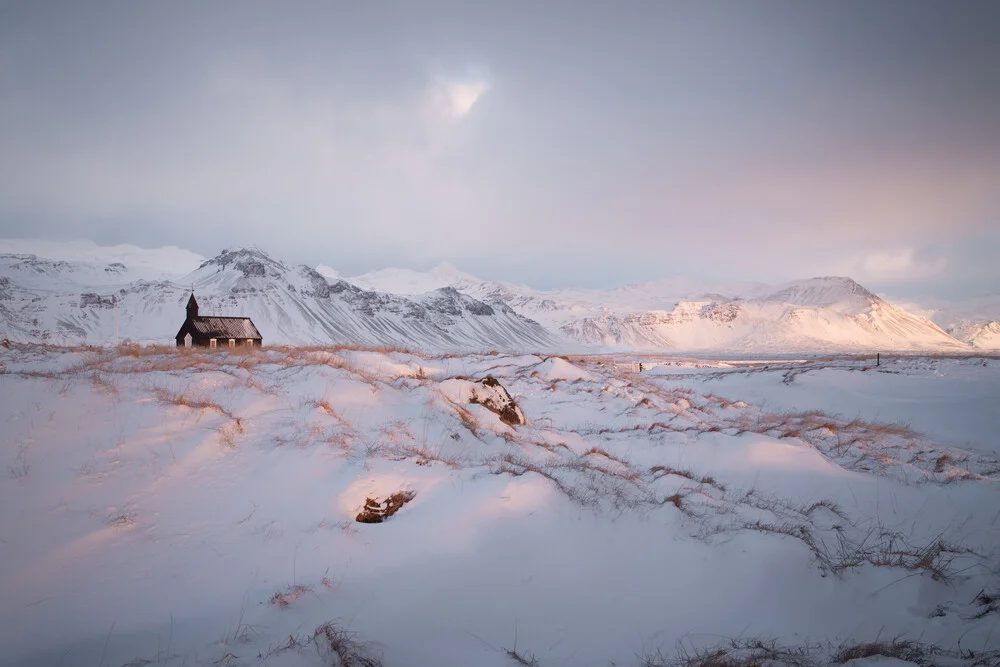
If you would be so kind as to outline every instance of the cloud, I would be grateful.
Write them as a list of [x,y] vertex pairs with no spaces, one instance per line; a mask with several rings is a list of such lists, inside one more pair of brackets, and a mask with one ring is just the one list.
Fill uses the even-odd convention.
[[337,270],[327,265],[323,264],[319,264],[315,267],[315,271],[327,279],[336,280],[340,279],[340,275]]
[[885,283],[902,283],[929,279],[941,275],[947,266],[947,260],[943,257],[934,259],[918,257],[913,248],[905,248],[896,250],[876,252],[868,254],[857,263],[857,274],[864,280]]
[[469,113],[488,88],[487,84],[481,81],[469,82],[456,82],[442,79],[437,82],[434,96],[438,105],[442,108],[447,116],[454,119],[462,118]]

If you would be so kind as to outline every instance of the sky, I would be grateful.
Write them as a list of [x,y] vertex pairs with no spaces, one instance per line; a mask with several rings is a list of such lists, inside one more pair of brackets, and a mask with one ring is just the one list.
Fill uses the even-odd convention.
[[210,257],[229,245],[253,243],[286,261],[328,265],[347,276],[390,266],[425,269],[444,260],[480,277],[547,286],[605,287],[673,277],[774,282],[821,275],[850,275],[872,289],[904,296],[986,294],[1000,287],[1000,7],[999,3],[894,1],[620,2],[336,2],[34,1],[0,1],[0,237],[179,247]]

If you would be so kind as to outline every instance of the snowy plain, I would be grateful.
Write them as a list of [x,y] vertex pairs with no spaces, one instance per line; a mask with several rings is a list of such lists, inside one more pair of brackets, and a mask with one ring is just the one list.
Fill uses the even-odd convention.
[[[156,348],[60,348],[13,344],[0,350],[0,563],[0,665],[594,665],[716,664],[691,658],[795,650],[798,661],[731,664],[1000,664],[1000,421],[994,408],[1000,392],[1000,360],[993,358],[855,360],[765,361],[676,358],[640,373],[624,357],[481,354],[421,354],[391,349],[271,348],[236,354]],[[471,399],[485,377],[495,377],[517,402],[528,423],[511,425]],[[355,522],[367,498],[382,499],[402,490],[416,495],[384,524]]]

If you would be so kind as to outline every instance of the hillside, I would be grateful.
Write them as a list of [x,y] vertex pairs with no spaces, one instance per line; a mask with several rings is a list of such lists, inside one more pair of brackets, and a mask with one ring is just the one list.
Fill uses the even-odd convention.
[[[66,266],[32,258],[39,269],[26,276],[23,258],[0,257],[2,303],[0,333],[14,340],[38,340],[57,343],[109,343],[115,339],[115,297],[118,301],[119,337],[141,342],[170,342],[184,319],[184,304],[193,288],[205,314],[250,316],[264,336],[265,344],[361,344],[399,346],[438,350],[479,349],[548,349],[557,341],[546,329],[501,304],[488,305],[448,288],[411,298],[367,291],[341,280],[330,281],[306,265],[290,266],[253,247],[229,249],[204,262],[192,272],[172,280],[123,282],[104,277],[97,266]],[[79,284],[66,276],[79,276]]]
[[801,353],[899,351],[960,352],[988,348],[997,340],[989,321],[959,322],[945,330],[926,318],[899,308],[847,277],[812,278],[775,286],[753,283],[704,283],[682,279],[632,285],[610,290],[562,289],[541,290],[518,284],[481,280],[446,263],[425,272],[390,268],[344,280],[334,268],[287,264],[252,246],[227,249],[188,272],[165,276],[163,258],[143,259],[133,251],[139,270],[120,261],[102,264],[94,252],[86,262],[18,254],[0,255],[0,335],[16,341],[105,344],[115,339],[115,302],[117,298],[119,338],[143,342],[169,342],[183,319],[183,305],[193,288],[206,314],[251,316],[268,343],[389,345],[431,350],[606,350],[759,353]]
[[[683,665],[997,665],[997,551],[998,415],[992,403],[1000,382],[1000,364],[978,360],[888,359],[878,371],[861,362],[735,363],[675,358],[641,375],[606,358],[489,354],[438,355],[342,348],[333,351],[274,347],[237,352],[167,348],[67,350],[15,344],[0,348],[0,417],[7,446],[0,448],[0,665],[14,667],[65,665],[331,667],[402,667],[548,665],[648,667]],[[483,404],[501,388],[517,402],[518,420],[506,420]],[[392,497],[398,511],[379,524],[374,518]],[[712,661],[684,662],[705,651]]]

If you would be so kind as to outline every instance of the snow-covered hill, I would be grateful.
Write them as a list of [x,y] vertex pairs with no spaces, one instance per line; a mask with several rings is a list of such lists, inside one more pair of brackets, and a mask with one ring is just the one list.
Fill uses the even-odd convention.
[[268,343],[313,344],[352,343],[414,347],[429,350],[568,350],[717,351],[748,353],[879,351],[899,350],[952,352],[997,347],[1000,326],[988,320],[963,321],[945,330],[928,319],[891,304],[849,278],[816,278],[775,286],[753,283],[709,284],[682,279],[632,285],[610,290],[563,289],[541,290],[513,283],[483,280],[443,263],[426,272],[390,268],[343,280],[332,266],[288,265],[254,246],[229,249],[191,269],[192,254],[174,249],[145,258],[135,248],[131,253],[138,268],[120,262],[100,263],[122,255],[90,252],[82,262],[20,254],[0,255],[0,335],[15,340],[107,344],[115,340],[115,301],[117,297],[119,338],[169,343],[182,322],[187,296],[193,288],[206,314],[251,316]]
[[[271,347],[246,351],[51,350],[0,345],[0,667],[100,666],[213,667],[442,667],[735,665],[897,667],[1000,665],[997,637],[1000,474],[1000,416],[993,405],[1000,388],[1000,363],[978,359],[889,359],[878,370],[861,361],[810,361],[785,364],[678,359],[640,374],[603,356],[437,354]],[[505,419],[483,403],[490,387],[515,400],[520,419]],[[365,509],[396,497],[398,513],[372,524]]]
[[995,294],[955,300],[931,299],[903,305],[907,310],[925,316],[957,339],[977,349],[986,350],[1000,350],[1000,295]]
[[981,320],[962,320],[951,324],[948,329],[949,334],[977,349],[986,350],[1000,350],[1000,320]]
[[[0,334],[14,340],[40,340],[52,342],[105,344],[115,339],[115,297],[118,301],[119,337],[146,342],[170,342],[184,320],[184,304],[193,287],[205,314],[251,316],[267,343],[312,344],[351,343],[405,346],[431,350],[549,349],[558,342],[546,329],[501,304],[488,305],[447,287],[412,298],[366,291],[341,279],[332,282],[307,266],[290,266],[251,246],[223,251],[188,274],[174,280],[118,282],[95,273],[94,267],[12,256],[0,257]],[[81,283],[74,284],[69,276],[78,276]]]
[[961,351],[969,348],[926,318],[912,314],[880,298],[849,278],[816,278],[774,287],[757,284],[706,285],[687,282],[654,283],[601,292],[580,290],[545,292],[503,283],[484,283],[463,289],[488,303],[498,299],[577,342],[621,349],[690,351],[722,350],[748,352],[816,351],[825,350],[918,350]]

